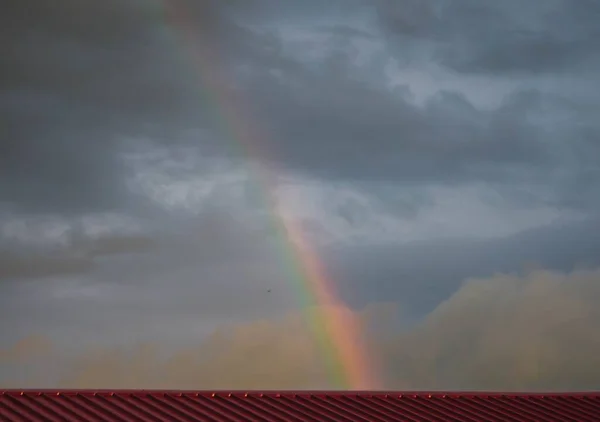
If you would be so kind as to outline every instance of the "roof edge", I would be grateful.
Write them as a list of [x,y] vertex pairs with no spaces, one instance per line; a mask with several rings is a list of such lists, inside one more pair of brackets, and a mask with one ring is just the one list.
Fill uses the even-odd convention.
[[512,392],[490,391],[410,391],[378,390],[374,391],[352,390],[205,390],[141,389],[4,389],[0,391],[0,395],[125,395],[147,394],[154,395],[184,395],[207,396],[271,396],[275,395],[286,396],[361,396],[380,397],[385,396],[435,398],[479,397],[486,398],[503,397],[507,398],[516,397],[600,397],[600,391],[547,392]]

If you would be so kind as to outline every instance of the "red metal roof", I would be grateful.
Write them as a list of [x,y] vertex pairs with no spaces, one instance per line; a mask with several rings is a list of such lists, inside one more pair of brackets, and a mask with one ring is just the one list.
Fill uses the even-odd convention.
[[7,421],[154,421],[388,421],[392,420],[415,421],[522,421],[526,420],[545,421],[600,421],[600,393],[556,394],[444,393],[358,392],[203,392],[143,390],[105,391],[22,391],[0,391],[0,421]]

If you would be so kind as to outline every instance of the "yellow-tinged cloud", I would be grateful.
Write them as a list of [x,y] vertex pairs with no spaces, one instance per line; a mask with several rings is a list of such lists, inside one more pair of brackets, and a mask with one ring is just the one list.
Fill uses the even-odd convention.
[[[565,274],[536,270],[522,276],[499,275],[484,279],[467,281],[456,293],[418,324],[408,328],[401,328],[397,309],[389,304],[370,306],[356,315],[367,331],[371,357],[382,365],[386,388],[410,389],[513,390],[575,390],[600,388],[600,271],[581,271]],[[297,314],[276,320],[262,320],[221,328],[194,347],[185,347],[167,355],[161,344],[143,345],[128,351],[106,347],[84,353],[64,368],[61,386],[81,388],[151,388],[217,389],[294,389],[331,387],[321,359],[321,351],[315,343],[301,316]]]

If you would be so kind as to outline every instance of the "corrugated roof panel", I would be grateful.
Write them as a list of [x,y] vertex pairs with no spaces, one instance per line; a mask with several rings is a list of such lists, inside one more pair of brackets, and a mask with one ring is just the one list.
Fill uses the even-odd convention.
[[366,392],[204,392],[136,390],[116,391],[22,391],[10,390],[0,392],[0,421],[42,421],[46,422],[63,421],[155,421],[296,421],[361,421],[365,422],[398,420],[407,421],[519,421],[527,420],[546,421],[600,421],[600,393],[546,394],[428,393]]

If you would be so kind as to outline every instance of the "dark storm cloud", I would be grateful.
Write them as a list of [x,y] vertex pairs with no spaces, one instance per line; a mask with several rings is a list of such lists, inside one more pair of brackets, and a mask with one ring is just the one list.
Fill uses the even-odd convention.
[[[57,1],[10,1],[3,9],[0,19],[3,34],[0,49],[3,60],[0,101],[4,121],[0,157],[0,198],[28,211],[81,212],[114,208],[124,201],[123,169],[116,157],[117,141],[124,136],[141,137],[150,134],[165,136],[175,128],[195,127],[203,116],[195,71],[187,64],[177,51],[179,33],[169,27],[167,11],[161,2],[117,1],[98,2],[65,0]],[[216,2],[195,2],[195,16],[204,16],[199,36],[214,38],[229,31],[219,23]],[[185,11],[187,2],[172,2],[182,4]],[[209,20],[205,15],[212,10]]]
[[[565,175],[560,196],[564,201],[581,207],[589,205],[583,197],[598,186],[598,174],[578,161],[600,153],[596,121],[567,119],[552,132],[536,119],[553,107],[556,113],[579,113],[580,104],[567,102],[536,90],[510,96],[494,111],[482,111],[460,94],[442,91],[422,108],[411,103],[409,89],[391,91],[383,82],[383,68],[358,69],[354,63],[353,37],[340,35],[340,24],[316,25],[325,45],[335,46],[327,60],[311,63],[298,59],[279,37],[268,29],[252,30],[242,24],[294,15],[315,18],[309,7],[275,7],[269,2],[172,1],[166,2],[118,1],[98,2],[65,0],[57,3],[12,0],[0,17],[5,35],[0,47],[4,62],[0,101],[6,123],[0,153],[0,200],[26,210],[73,212],[116,208],[130,201],[123,184],[124,170],[116,157],[121,137],[149,137],[173,143],[188,129],[205,129],[210,135],[197,142],[201,147],[224,152],[231,143],[215,130],[224,118],[225,126],[239,123],[238,116],[217,115],[213,97],[206,95],[203,76],[192,60],[194,53],[211,50],[216,68],[237,85],[219,96],[244,98],[247,108],[239,107],[250,122],[266,129],[267,137],[239,141],[258,142],[288,169],[334,178],[453,183],[473,180],[547,183],[552,170],[560,167]],[[482,4],[477,14],[462,9],[476,6],[444,4],[443,10],[451,16],[439,25],[432,25],[434,2],[418,6],[403,3],[408,14],[417,7],[410,31],[415,36],[487,42],[493,41],[464,31],[510,25],[511,7],[502,6],[503,14],[491,25],[491,12]],[[556,32],[573,25],[580,15],[587,19],[583,3],[562,13],[570,22],[547,26]],[[501,59],[520,67],[518,56]],[[583,37],[586,22],[571,37]],[[334,1],[326,10],[343,11]],[[565,147],[574,159],[566,162]],[[569,146],[560,145],[568,136]],[[403,15],[389,11],[385,16]],[[459,19],[472,19],[471,25]]]
[[380,21],[382,26],[393,42],[398,42],[397,51],[401,58],[412,43],[419,42],[414,48],[425,48],[432,47],[434,58],[444,65],[461,72],[506,73],[529,73],[566,71],[592,65],[598,66],[600,58],[600,47],[597,42],[600,32],[597,23],[600,18],[600,4],[593,0],[572,1],[566,0],[521,2],[512,0],[500,2],[491,1],[467,0],[458,2],[441,0],[385,0],[378,1]]
[[[355,53],[347,40],[339,44],[328,57],[318,63],[290,65],[291,54],[281,53],[289,58],[286,66],[275,68],[282,73],[279,78],[257,71],[246,88],[245,96],[251,99],[259,119],[271,128],[271,136],[263,140],[286,165],[328,178],[452,184],[475,181],[508,184],[533,184],[556,189],[556,202],[577,207],[590,207],[590,192],[600,186],[595,158],[600,154],[600,129],[595,118],[599,106],[597,98],[583,103],[569,93],[556,93],[533,86],[507,95],[497,108],[480,109],[464,95],[457,92],[441,91],[422,106],[414,105],[408,85],[391,90],[386,84],[382,69],[376,71],[361,69],[354,63]],[[471,27],[467,21],[447,30],[458,32]],[[436,29],[424,29],[425,34],[435,34]],[[479,37],[468,35],[468,39],[478,43]],[[470,18],[477,22],[477,17],[465,13],[465,19]]]
[[298,83],[304,89],[277,97],[271,97],[265,113],[276,128],[273,147],[283,159],[297,167],[312,170],[324,176],[363,179],[434,182],[451,182],[474,180],[491,180],[510,176],[503,171],[509,165],[523,166],[528,170],[544,170],[543,166],[551,164],[552,152],[542,138],[543,134],[540,128],[524,119],[519,97],[510,98],[495,112],[478,111],[464,96],[450,92],[442,92],[422,109],[411,104],[404,98],[392,95],[382,88],[346,79],[334,69],[328,76],[326,68]]
[[273,135],[264,141],[286,165],[327,178],[380,181],[453,184],[475,181],[508,184],[533,183],[542,186],[552,186],[560,168],[560,178],[554,201],[580,207],[588,206],[590,189],[600,186],[594,158],[600,155],[599,127],[591,115],[596,106],[583,107],[570,103],[560,96],[533,89],[508,95],[497,109],[480,110],[464,96],[455,92],[442,91],[420,108],[399,92],[391,92],[384,86],[359,80],[350,72],[341,71],[353,68],[343,61],[349,57],[336,57],[312,72],[306,68],[291,75],[275,90],[272,81],[254,85],[249,91],[248,97],[264,99],[256,105],[262,119],[270,123]]

